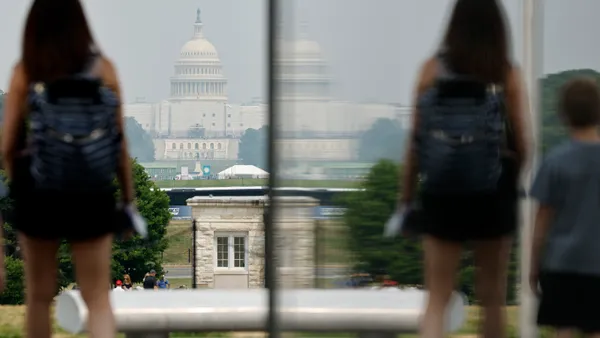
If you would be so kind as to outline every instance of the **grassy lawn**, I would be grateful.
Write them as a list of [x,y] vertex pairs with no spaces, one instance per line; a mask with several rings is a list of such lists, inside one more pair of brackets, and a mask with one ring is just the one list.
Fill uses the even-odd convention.
[[[159,181],[154,182],[161,188],[174,188],[189,187],[187,188],[216,187],[245,186],[266,186],[269,182],[265,179],[224,179],[222,180],[181,180]],[[285,187],[327,188],[357,188],[361,185],[359,181],[333,180],[284,180],[280,182],[280,186]]]
[[189,289],[190,288],[192,288],[192,278],[168,278],[168,280],[170,284],[170,288],[174,290],[175,289],[179,288],[180,286],[184,286]]
[[167,229],[166,237],[168,241],[168,246],[163,255],[163,265],[186,265],[190,264],[188,254],[188,250],[192,248],[192,233],[190,225],[190,221],[171,221]]
[[347,236],[348,236],[346,227],[343,223],[334,221],[318,221],[317,225],[318,229],[317,234],[317,251],[316,264],[320,266],[335,265],[349,265],[352,261],[352,255],[348,248]]
[[[21,338],[24,336],[22,330],[24,319],[24,306],[0,306],[0,337],[5,338]],[[463,328],[457,333],[451,336],[455,338],[475,338],[477,331],[477,323],[479,319],[479,312],[477,307],[469,307],[467,320]],[[239,333],[211,333],[191,334],[187,333],[175,334],[171,334],[171,337],[183,338],[186,337],[233,337],[237,338],[246,337],[261,337],[261,334],[245,333],[241,332]],[[508,314],[509,337],[518,337],[518,310],[515,306],[507,308]],[[328,337],[352,337],[355,335],[339,333],[341,334],[297,333],[294,337]],[[55,325],[53,338],[74,338],[85,337],[85,335],[70,335],[61,330]],[[399,338],[416,338],[416,335],[400,335]],[[545,332],[540,336],[545,338],[550,336],[549,332]],[[125,336],[119,335],[120,338]]]

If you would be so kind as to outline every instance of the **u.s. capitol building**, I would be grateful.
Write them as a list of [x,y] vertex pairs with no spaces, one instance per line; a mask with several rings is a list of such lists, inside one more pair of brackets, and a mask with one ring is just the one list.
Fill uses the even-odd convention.
[[[158,160],[205,159],[237,159],[239,139],[246,129],[263,127],[267,120],[267,106],[262,102],[239,104],[229,102],[227,92],[228,79],[215,46],[206,38],[199,9],[194,23],[192,37],[182,48],[174,66],[174,73],[170,80],[169,98],[157,103],[137,102],[125,105],[125,114],[135,118],[155,139]],[[364,104],[336,101],[331,96],[332,79],[319,44],[302,33],[299,39],[288,40],[281,38],[276,69],[281,101],[280,132],[283,137],[281,145],[287,158],[301,160],[351,161],[356,158],[356,138],[379,118],[395,119],[403,126],[407,127],[410,111],[406,107],[384,104]]]

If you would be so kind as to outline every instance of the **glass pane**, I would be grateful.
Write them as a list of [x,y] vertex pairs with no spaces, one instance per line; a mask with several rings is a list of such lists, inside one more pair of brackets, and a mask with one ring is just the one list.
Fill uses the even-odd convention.
[[217,237],[217,267],[222,267],[226,268],[229,267],[229,260],[228,237]]
[[244,268],[245,266],[245,254],[246,250],[245,243],[245,237],[234,237],[234,267],[240,268]]
[[[274,61],[277,71],[273,79],[278,86],[277,109],[277,140],[278,162],[277,171],[280,195],[302,197],[306,208],[282,201],[276,206],[285,216],[276,224],[279,277],[281,289],[383,286],[392,288],[423,285],[423,251],[420,243],[400,239],[393,241],[383,237],[383,227],[397,204],[396,198],[403,189],[399,186],[414,104],[413,93],[421,66],[438,51],[455,1],[426,0],[412,1],[384,0],[370,2],[363,0],[280,0],[282,15],[278,33],[279,51]],[[469,277],[459,282],[459,287],[473,300],[472,255],[466,255],[460,265],[460,275]],[[506,4],[510,22],[520,21],[523,1],[497,0]],[[281,306],[294,307],[293,299],[287,297]],[[569,60],[569,55],[555,52],[554,57]],[[510,297],[514,301],[514,279],[511,279]],[[566,33],[555,25],[556,35]],[[309,197],[314,203],[311,209],[307,204]],[[586,38],[572,41],[585,44]],[[511,273],[517,272],[512,263]]]

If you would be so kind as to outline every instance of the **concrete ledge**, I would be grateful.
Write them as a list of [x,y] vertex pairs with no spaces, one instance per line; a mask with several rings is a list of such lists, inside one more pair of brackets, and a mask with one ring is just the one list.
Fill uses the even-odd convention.
[[[181,332],[250,331],[265,331],[267,312],[267,291],[263,289],[235,290],[174,290],[162,292],[146,291],[111,293],[112,303],[119,332],[130,334]],[[415,290],[382,291],[376,290],[323,290],[310,289],[306,290],[281,290],[279,312],[282,331],[327,332],[398,333],[410,333],[417,332],[421,316],[426,300],[426,292]],[[56,308],[56,319],[60,327],[71,333],[83,333],[87,324],[87,310],[78,291],[68,291],[58,297]],[[465,318],[465,306],[461,294],[455,293],[448,309],[448,331],[455,331],[461,327]]]

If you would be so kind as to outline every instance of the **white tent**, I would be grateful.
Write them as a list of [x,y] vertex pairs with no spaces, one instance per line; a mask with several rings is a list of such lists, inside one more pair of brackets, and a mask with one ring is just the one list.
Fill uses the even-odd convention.
[[268,178],[269,174],[265,171],[255,166],[251,165],[235,165],[218,173],[218,179],[243,178]]

